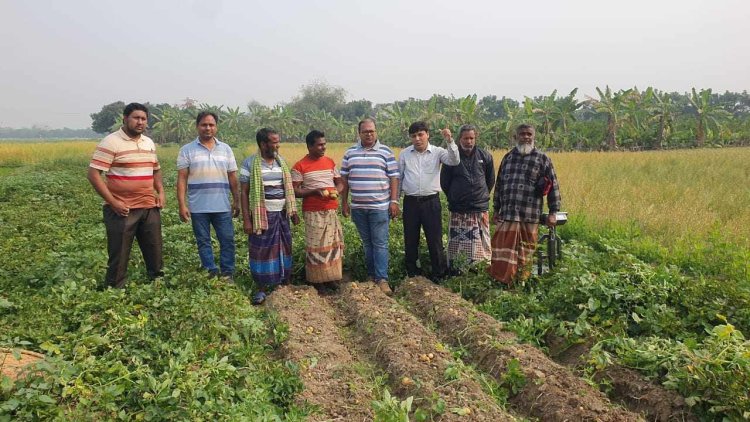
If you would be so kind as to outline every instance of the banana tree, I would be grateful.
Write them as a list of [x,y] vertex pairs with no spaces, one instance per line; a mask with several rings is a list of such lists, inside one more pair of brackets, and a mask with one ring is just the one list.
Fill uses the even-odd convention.
[[241,111],[239,107],[234,108],[228,107],[227,110],[221,113],[221,131],[223,134],[222,138],[228,142],[235,143],[241,139],[243,132],[243,124],[246,120],[247,116]]
[[623,101],[626,96],[630,94],[630,90],[614,93],[607,85],[604,92],[597,86],[596,89],[599,95],[599,99],[588,97],[591,104],[595,111],[607,117],[607,130],[605,139],[605,143],[609,149],[613,150],[617,148],[617,132],[621,124],[623,112]]
[[160,143],[169,142],[185,142],[194,137],[194,122],[193,117],[188,110],[184,110],[177,107],[166,107],[162,109],[160,114],[154,116],[156,121],[152,133],[156,141]]
[[628,132],[631,138],[641,142],[646,136],[647,128],[646,124],[649,117],[647,107],[647,101],[636,86],[628,92],[628,94],[623,96],[622,106],[623,110],[623,126]]
[[584,103],[575,98],[578,88],[574,88],[567,96],[559,98],[556,102],[553,114],[553,128],[561,130],[563,139],[567,141],[569,137],[569,127],[572,122],[576,121],[576,113]]
[[723,109],[717,104],[711,102],[712,89],[704,89],[697,93],[693,87],[691,94],[688,98],[691,106],[694,110],[696,121],[696,144],[700,147],[704,145],[706,137],[706,130],[720,131],[721,126],[721,121],[728,118],[732,115]]
[[650,121],[657,121],[656,137],[655,141],[651,146],[659,149],[663,148],[668,135],[673,131],[676,107],[670,95],[659,91],[649,87],[644,96],[644,100],[647,105],[646,109],[650,117]]
[[284,139],[285,134],[292,132],[299,121],[292,108],[279,105],[275,105],[269,112],[267,119],[267,124],[278,131],[281,139]]
[[554,141],[553,121],[557,105],[557,90],[555,90],[548,96],[546,96],[533,100],[526,96],[526,102],[531,102],[533,109],[533,114],[539,117],[541,124],[541,130],[537,131],[537,139],[541,140],[543,145],[552,146]]
[[460,125],[467,124],[481,125],[484,119],[484,110],[477,104],[477,95],[473,94],[457,100],[453,105],[452,113],[453,113],[455,122]]

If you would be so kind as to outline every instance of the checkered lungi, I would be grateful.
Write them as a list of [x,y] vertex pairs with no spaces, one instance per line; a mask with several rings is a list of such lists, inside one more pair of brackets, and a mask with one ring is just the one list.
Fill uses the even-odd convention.
[[485,261],[491,259],[491,250],[489,218],[489,212],[464,213],[451,212],[450,215],[447,255],[449,263],[462,256],[470,262]]
[[521,267],[521,278],[525,280],[530,274],[531,260],[536,247],[538,224],[509,221],[503,221],[497,228],[492,238],[492,258],[490,268],[490,275],[500,282],[510,285]]

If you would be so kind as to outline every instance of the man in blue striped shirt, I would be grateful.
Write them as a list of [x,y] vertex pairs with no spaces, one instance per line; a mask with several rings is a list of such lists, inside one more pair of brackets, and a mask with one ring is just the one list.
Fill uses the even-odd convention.
[[[232,282],[235,265],[235,253],[234,230],[232,218],[239,215],[239,188],[237,176],[238,168],[231,147],[216,138],[218,117],[215,113],[203,111],[197,115],[196,126],[199,136],[193,141],[185,145],[180,149],[177,160],[178,177],[177,184],[177,194],[180,218],[183,222],[191,221],[197,245],[202,267],[212,275],[219,276],[219,270],[215,262],[211,243],[210,228],[212,224],[220,244],[220,256],[219,263],[221,276]],[[232,196],[231,204],[229,197],[230,191]]]
[[[388,270],[389,252],[388,247],[390,218],[396,218],[399,214],[398,199],[399,171],[395,156],[391,149],[378,141],[375,122],[371,119],[364,119],[358,123],[359,142],[344,153],[340,173],[344,182],[344,188],[341,194],[342,204],[342,213],[346,218],[350,215],[358,230],[363,244],[368,275],[384,293],[390,294],[391,290],[388,284]],[[349,204],[349,192],[353,201]]]

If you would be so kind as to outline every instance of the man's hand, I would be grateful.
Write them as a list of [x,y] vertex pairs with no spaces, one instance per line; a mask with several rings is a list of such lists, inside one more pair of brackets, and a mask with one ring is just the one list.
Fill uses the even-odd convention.
[[231,208],[233,218],[239,217],[241,209],[239,201],[234,201]]
[[499,213],[496,213],[493,218],[493,220],[495,224],[499,224],[503,221]]
[[156,207],[159,208],[164,208],[166,205],[166,196],[163,190],[160,193],[159,191],[155,197]]
[[253,233],[253,229],[252,222],[250,221],[243,221],[243,230],[245,234],[249,235]]
[[179,210],[179,213],[181,221],[186,223],[190,221],[191,215],[189,209],[185,206],[181,206]]
[[443,137],[446,142],[451,142],[452,140],[452,134],[450,129],[446,128],[445,128],[441,130],[441,133]]
[[126,206],[122,201],[115,199],[113,199],[113,201],[109,203],[110,208],[117,214],[121,216],[122,217],[127,217],[129,214],[129,207]]
[[296,212],[291,215],[291,220],[294,225],[298,225],[300,223],[300,219],[298,214]]
[[350,206],[348,202],[342,202],[342,215],[347,218],[350,216]]
[[395,219],[399,217],[400,213],[400,209],[398,203],[392,202],[391,201],[389,208],[389,214],[392,219]]
[[551,213],[548,215],[547,222],[547,226],[551,227],[555,227],[556,223],[556,213]]

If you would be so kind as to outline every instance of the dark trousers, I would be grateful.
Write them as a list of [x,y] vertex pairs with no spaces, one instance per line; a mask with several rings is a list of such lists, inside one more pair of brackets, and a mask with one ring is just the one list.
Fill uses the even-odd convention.
[[127,217],[123,217],[115,213],[109,206],[105,205],[103,209],[103,219],[106,228],[109,258],[105,282],[107,286],[123,288],[127,279],[127,268],[133,241],[136,237],[144,259],[148,276],[151,280],[163,274],[162,241],[160,208],[131,209]]
[[410,277],[421,273],[416,265],[420,240],[420,228],[423,228],[430,256],[433,279],[444,277],[447,268],[445,254],[442,241],[442,217],[440,198],[437,194],[425,197],[404,196],[403,220],[405,249],[405,262],[407,273]]

